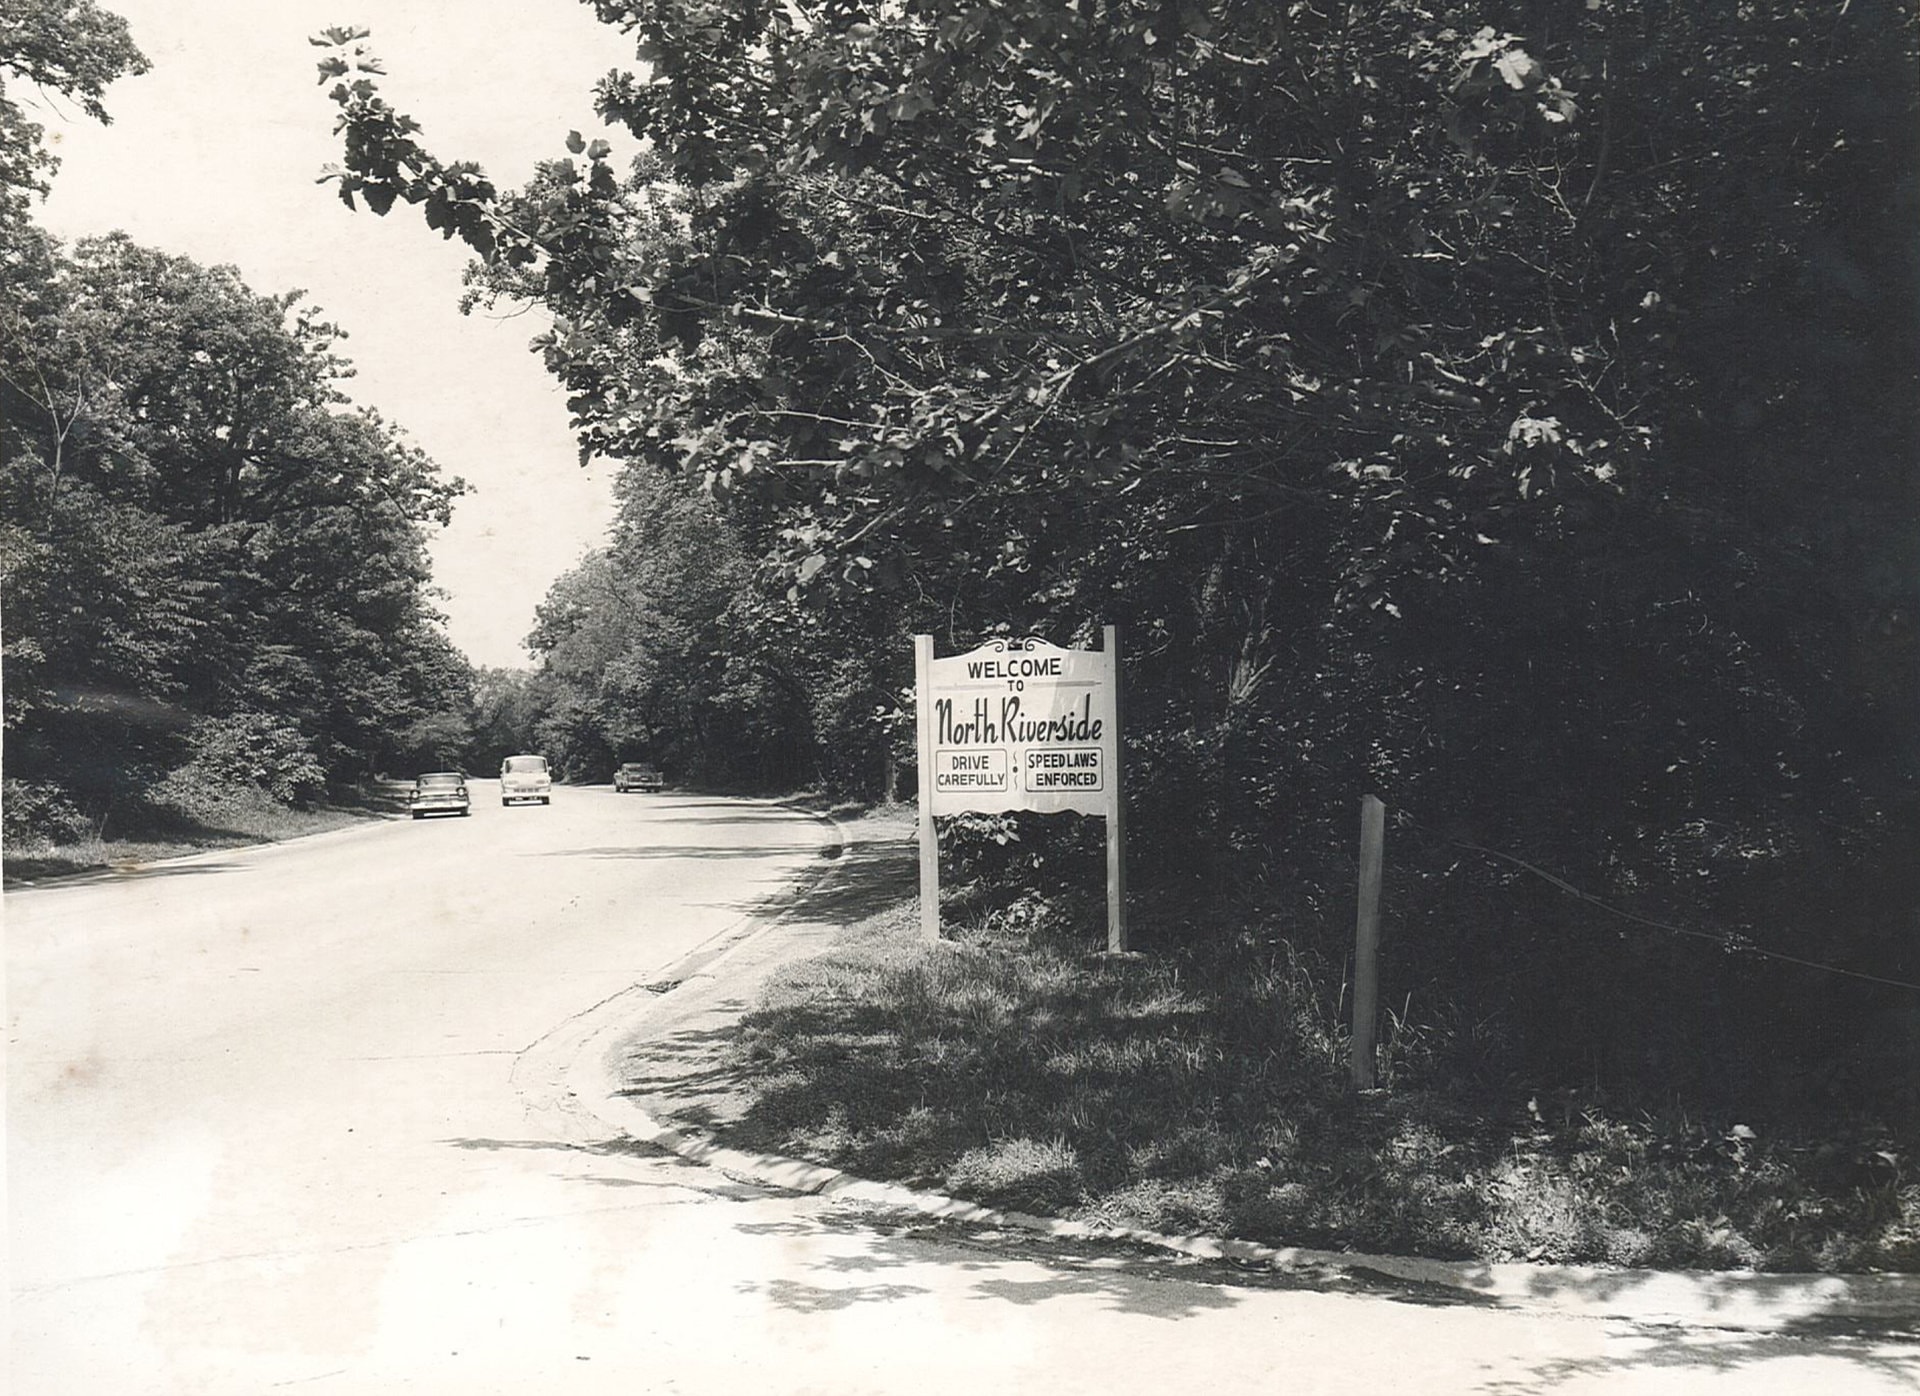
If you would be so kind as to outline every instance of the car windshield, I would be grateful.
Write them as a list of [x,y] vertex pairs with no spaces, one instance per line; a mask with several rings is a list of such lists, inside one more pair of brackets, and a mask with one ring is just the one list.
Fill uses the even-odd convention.
[[651,773],[652,767],[642,764],[636,764],[630,763],[621,768],[626,772],[635,774]]
[[548,767],[544,758],[539,756],[515,756],[507,759],[503,767],[503,773],[544,773]]
[[464,777],[458,773],[441,772],[424,774],[418,777],[418,784],[423,787],[454,788],[464,785]]

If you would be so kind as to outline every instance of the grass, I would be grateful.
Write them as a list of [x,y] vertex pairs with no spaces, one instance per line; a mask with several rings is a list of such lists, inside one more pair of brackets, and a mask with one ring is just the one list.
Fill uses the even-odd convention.
[[328,803],[306,809],[290,808],[263,797],[221,800],[190,812],[162,804],[127,807],[84,836],[76,838],[36,838],[8,844],[4,851],[4,878],[8,886],[103,869],[137,866],[200,852],[280,841],[328,831],[384,815],[400,808],[385,787],[371,786],[338,791]]
[[[1072,916],[1031,899],[965,920],[939,945],[920,943],[911,885],[874,897],[828,955],[785,972],[745,1019],[734,1051],[753,1098],[741,1127],[747,1141],[879,1178],[934,1187],[996,1206],[1158,1230],[1448,1258],[1807,1271],[1920,1270],[1920,1192],[1909,1151],[1866,1123],[1767,1139],[1740,1122],[1692,1119],[1676,1111],[1614,1119],[1602,1105],[1572,1096],[1542,1097],[1440,1078],[1412,1023],[1389,1023],[1380,1092],[1346,1091],[1338,973],[1289,948],[1110,957],[1096,951],[1097,916]],[[868,840],[900,838],[897,814],[866,828]]]

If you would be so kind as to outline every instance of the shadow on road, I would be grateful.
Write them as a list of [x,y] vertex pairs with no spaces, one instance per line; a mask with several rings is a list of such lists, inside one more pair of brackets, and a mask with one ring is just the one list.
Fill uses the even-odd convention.
[[792,812],[781,809],[735,808],[712,814],[688,814],[683,812],[687,806],[677,805],[663,806],[666,821],[674,825],[738,825],[794,822]]
[[1865,1390],[1865,1381],[1920,1390],[1920,1348],[1909,1341],[1827,1333],[1793,1324],[1765,1333],[1646,1327],[1639,1329],[1639,1341],[1616,1345],[1613,1355],[1589,1357],[1558,1357],[1541,1362],[1524,1375],[1489,1380],[1480,1390],[1500,1396],[1533,1396],[1573,1385],[1585,1390],[1601,1379],[1657,1383],[1661,1389],[1688,1389],[1701,1378],[1728,1376],[1758,1364],[1786,1362],[1819,1356],[1849,1362],[1862,1385],[1848,1384],[1849,1389]]
[[11,868],[7,887],[31,888],[42,878],[57,879],[61,887],[84,887],[107,883],[173,877],[199,876],[249,871],[246,865],[229,861],[188,865],[122,864],[74,871],[66,864],[51,864],[44,868],[13,872]]
[[663,1148],[625,1137],[580,1144],[554,1139],[505,1139],[462,1137],[439,1141],[462,1151],[551,1153],[564,1158],[634,1160],[671,1170],[670,1177],[655,1179],[615,1174],[576,1171],[562,1175],[574,1181],[607,1188],[652,1188],[691,1191],[725,1200],[746,1201],[766,1197],[767,1189],[737,1182]]
[[689,858],[694,859],[753,859],[771,856],[821,854],[818,845],[807,843],[747,846],[726,846],[658,843],[560,849],[524,855],[545,858],[655,859]]
[[[1026,1234],[930,1222],[918,1213],[845,1208],[777,1223],[742,1222],[737,1229],[748,1235],[774,1235],[799,1243],[786,1252],[807,1265],[806,1277],[746,1282],[743,1291],[762,1294],[774,1305],[801,1313],[825,1312],[931,1292],[933,1287],[886,1276],[936,1266],[943,1277],[966,1276],[960,1288],[966,1299],[1029,1306],[1068,1296],[1092,1296],[1116,1311],[1172,1320],[1235,1306],[1242,1299],[1229,1288],[1159,1272],[1150,1258],[1133,1257],[1120,1269],[1112,1247],[1062,1245]],[[848,1283],[848,1277],[872,1278],[872,1282]]]
[[[776,1222],[740,1222],[741,1232],[817,1242],[844,1234],[852,1244],[795,1245],[788,1254],[807,1259],[800,1277],[747,1285],[776,1305],[800,1312],[819,1312],[926,1291],[927,1287],[890,1279],[895,1272],[931,1266],[966,1276],[962,1289],[968,1298],[1031,1307],[1062,1298],[1090,1297],[1119,1312],[1173,1320],[1244,1304],[1255,1290],[1349,1295],[1425,1307],[1496,1308],[1493,1297],[1357,1270],[1307,1265],[1280,1271],[1184,1257],[1123,1240],[1050,1236],[1017,1229],[933,1219],[905,1209],[841,1207],[829,1213]],[[1477,1389],[1512,1396],[1590,1386],[1595,1378],[1638,1378],[1678,1389],[1693,1379],[1733,1374],[1752,1366],[1818,1356],[1843,1361],[1873,1387],[1920,1389],[1920,1341],[1908,1330],[1892,1329],[1835,1314],[1808,1313],[1756,1331],[1622,1320],[1604,1355],[1544,1355],[1524,1373],[1490,1381]]]
[[789,806],[773,802],[757,803],[750,800],[733,800],[721,798],[683,796],[667,794],[646,797],[670,808],[676,812],[691,809],[703,809],[725,811],[733,818],[791,819],[795,811]]

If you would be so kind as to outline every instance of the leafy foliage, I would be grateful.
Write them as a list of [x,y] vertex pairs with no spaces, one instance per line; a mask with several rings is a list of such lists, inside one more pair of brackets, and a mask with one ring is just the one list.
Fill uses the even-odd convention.
[[169,775],[159,791],[167,802],[188,811],[217,806],[237,793],[262,796],[287,805],[315,797],[324,787],[326,774],[299,730],[262,713],[243,712],[196,722],[188,737],[189,761]]
[[[601,16],[635,33],[643,69],[602,82],[600,110],[648,145],[626,174],[581,136],[514,194],[433,155],[379,91],[365,34],[339,34],[326,62],[347,158],[330,176],[349,203],[412,204],[479,255],[468,296],[539,301],[553,318],[539,345],[569,392],[583,450],[700,481],[755,574],[754,603],[705,622],[707,641],[803,693],[823,770],[852,731],[896,721],[907,633],[929,630],[957,648],[1004,628],[1084,643],[1104,621],[1124,627],[1136,841],[1145,874],[1284,877],[1309,923],[1336,924],[1352,799],[1377,789],[1420,847],[1399,904],[1424,935],[1401,988],[1474,1002],[1516,1021],[1526,1059],[1555,1072],[1665,1022],[1627,1074],[1679,1072],[1752,1049],[1684,1019],[1703,1000],[1720,1025],[1805,988],[1729,972],[1726,958],[1572,949],[1559,927],[1586,919],[1504,880],[1457,873],[1459,844],[1507,850],[1646,910],[1720,926],[1728,938],[1912,976],[1912,883],[1883,875],[1917,821],[1915,577],[1902,560],[1913,520],[1920,289],[1906,247],[1916,205],[1916,19],[1907,6],[1779,1],[1689,10],[1662,3],[1323,6],[1244,0],[759,5],[746,0],[604,1]],[[610,732],[635,711],[626,694],[577,685],[568,723]],[[635,563],[612,554],[589,589],[614,609]],[[858,759],[832,778],[872,790],[881,762]],[[579,614],[563,641],[584,643],[606,619]],[[1488,971],[1517,957],[1541,967],[1524,982]]]
[[28,118],[19,101],[22,84],[76,102],[87,115],[105,124],[111,120],[103,101],[106,88],[119,77],[147,72],[150,64],[134,44],[124,19],[89,0],[9,0],[0,7],[0,222],[11,223],[23,218],[34,195],[45,193],[58,161],[43,145],[44,127]]
[[0,347],[0,386],[9,400],[5,431],[9,731],[31,739],[25,763],[93,798],[166,758],[198,718],[267,713],[300,729],[330,773],[369,769],[391,751],[395,734],[432,711],[463,706],[465,670],[427,605],[423,526],[444,521],[462,484],[440,480],[431,461],[373,413],[340,411],[337,332],[286,297],[256,297],[233,273],[135,246],[122,235],[81,241],[69,254],[31,231],[21,241],[34,255],[14,263],[24,295]]
[[[75,811],[163,793],[159,777],[170,768],[194,797],[237,788],[283,802],[310,797],[325,779],[372,769],[396,750],[397,734],[464,707],[467,670],[429,608],[423,528],[444,521],[463,484],[441,479],[431,461],[375,413],[343,411],[338,331],[292,295],[256,296],[231,268],[206,268],[111,235],[63,248],[25,217],[47,161],[8,162],[0,218],[0,268],[9,290],[0,318],[0,593],[5,605],[6,715],[11,840],[43,813],[44,832],[61,833]],[[116,74],[145,68],[119,20],[84,3],[9,9],[0,38],[0,70],[62,92],[102,119],[101,91]],[[19,135],[16,110],[0,109],[7,142]]]
[[762,603],[753,584],[753,569],[707,496],[683,477],[633,474],[623,481],[612,542],[557,582],[538,612],[529,645],[543,660],[542,679],[555,697],[537,726],[541,745],[565,771],[603,774],[620,760],[648,757],[685,779],[721,785],[779,785],[810,777],[807,711],[786,663],[793,645],[781,640],[778,612],[792,608]]

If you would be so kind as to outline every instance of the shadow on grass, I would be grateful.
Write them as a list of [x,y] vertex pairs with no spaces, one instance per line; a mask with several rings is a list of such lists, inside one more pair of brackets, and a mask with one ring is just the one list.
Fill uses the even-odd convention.
[[[852,841],[831,856],[835,866],[833,877],[808,892],[800,912],[810,922],[852,926],[892,911],[918,899],[917,850],[911,840]],[[780,914],[791,907],[791,897],[783,893],[763,898],[746,908],[751,914],[767,916]]]
[[[938,1185],[988,1205],[1173,1232],[1231,1236],[1271,1244],[1466,1255],[1477,1200],[1468,1189],[1438,1187],[1403,1155],[1406,1139],[1419,1133],[1426,1101],[1378,1102],[1286,1089],[1274,1069],[1277,1045],[1269,1039],[1222,1046],[1186,999],[1146,997],[1121,1007],[1131,967],[1123,962],[1060,977],[1041,1002],[997,1001],[983,970],[978,991],[926,988],[911,969],[873,998],[822,994],[764,1003],[743,1020],[737,1050],[754,1090],[738,1132],[757,1147],[798,1154],[868,1177]],[[1018,1141],[1052,1145],[1055,1163],[965,1166],[969,1154],[1002,1152]],[[1456,1131],[1447,1172],[1456,1177],[1487,1167],[1495,1147],[1461,1143]]]
[[[740,1031],[736,1022],[723,1028],[687,1029],[651,1039],[624,1060],[620,1096],[645,1101],[679,1121],[712,1130],[735,1126],[743,1101],[741,1074],[734,1062],[733,1048]],[[745,1004],[730,1006],[743,1012]]]
[[[911,860],[903,849],[863,849],[876,880],[841,886],[850,920],[869,909],[889,928],[862,927],[827,955],[786,972],[743,1019],[730,1051],[750,1097],[736,1128],[747,1143],[880,1179],[932,1185],[985,1204],[1178,1234],[1210,1234],[1267,1244],[1469,1260],[1476,1256],[1623,1267],[1809,1270],[1795,1259],[1832,1243],[1866,1247],[1899,1242],[1903,1203],[1821,1179],[1784,1141],[1765,1171],[1724,1158],[1724,1142],[1710,1135],[1679,1148],[1604,1120],[1513,1117],[1480,1099],[1411,1088],[1356,1095],[1346,1090],[1327,1016],[1282,968],[1103,957],[1030,940],[919,945],[903,925]],[[1786,1237],[1771,1218],[1807,1197]]]

